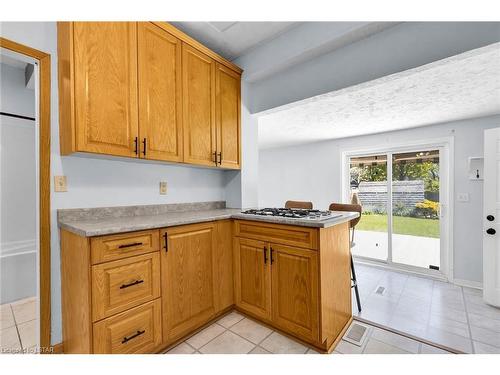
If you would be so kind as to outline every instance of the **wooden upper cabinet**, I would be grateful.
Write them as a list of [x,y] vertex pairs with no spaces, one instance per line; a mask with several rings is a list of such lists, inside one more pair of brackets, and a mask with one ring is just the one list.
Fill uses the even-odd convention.
[[58,22],[59,113],[60,143],[61,154],[66,155],[76,152],[83,152],[175,162],[232,169],[239,169],[241,164],[240,125],[240,69],[166,22]]
[[318,274],[318,258],[316,251],[297,248],[275,244],[271,244],[272,272],[272,319],[275,324],[286,331],[293,332],[307,340],[318,341],[319,333],[319,312],[318,303],[319,299]]
[[242,238],[235,238],[234,248],[234,268],[235,290],[236,305],[242,309],[260,318],[267,320],[271,320],[271,272],[269,254],[269,248],[265,242]]
[[236,169],[240,168],[240,93],[240,75],[232,70],[217,62],[216,73],[216,124],[218,161],[220,167]]
[[215,61],[208,56],[187,44],[182,43],[183,101],[184,156],[184,162],[189,163],[211,166],[216,166],[215,158],[216,148],[215,105]]
[[[182,337],[206,322],[215,314],[215,303],[213,283],[213,254],[215,246],[215,223],[210,223],[187,225],[160,230],[161,242],[161,266],[162,274],[161,287],[163,306],[163,342],[171,342]],[[165,249],[165,232],[167,236],[167,245]]]
[[138,135],[137,100],[137,35],[136,22],[76,22],[72,24],[73,30],[73,38],[74,100],[76,133],[75,131],[76,151],[122,156],[135,156],[134,140]]
[[138,78],[139,98],[139,137],[141,141],[141,148],[140,158],[171,161],[182,161],[182,92],[181,81],[182,75],[181,56],[182,52],[181,41],[166,31],[155,25],[147,22],[139,22],[138,27],[138,64],[139,74]]

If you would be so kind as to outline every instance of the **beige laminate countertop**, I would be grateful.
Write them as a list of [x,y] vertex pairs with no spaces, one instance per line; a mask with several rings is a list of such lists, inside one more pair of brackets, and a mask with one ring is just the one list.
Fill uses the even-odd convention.
[[336,225],[354,219],[360,215],[356,212],[334,212],[331,218],[325,220],[319,221],[304,219],[298,219],[269,216],[260,216],[243,214],[240,209],[216,208],[218,209],[198,210],[179,212],[172,212],[150,215],[142,215],[118,217],[71,219],[59,218],[59,227],[84,237],[89,237],[159,228],[229,219],[237,219],[309,227],[324,228]]

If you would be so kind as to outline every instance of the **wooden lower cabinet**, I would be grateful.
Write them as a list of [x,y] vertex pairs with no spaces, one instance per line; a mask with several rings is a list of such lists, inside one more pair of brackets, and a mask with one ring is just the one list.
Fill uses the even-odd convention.
[[235,238],[234,245],[235,294],[236,298],[236,305],[258,317],[269,321],[271,317],[271,272],[268,246],[265,242],[261,241],[243,238]]
[[99,320],[156,298],[160,297],[160,257],[158,252],[148,254],[102,264],[96,265],[92,267],[92,295],[93,317],[94,321]]
[[213,263],[214,265],[214,288],[216,313],[226,310],[234,305],[234,292],[233,269],[233,224],[232,220],[222,220],[215,223],[216,227],[215,240],[216,245],[214,249]]
[[93,339],[94,353],[109,354],[120,354],[147,353],[153,351],[160,346],[162,342],[161,321],[161,305],[160,298],[150,302],[94,324],[93,333]]
[[[310,344],[323,351],[331,351],[352,318],[351,307],[349,231],[348,222],[328,228],[311,228],[233,220],[211,222],[89,238],[61,230],[61,258],[63,337],[64,353],[151,353],[160,351],[191,334],[224,312],[234,307],[261,321]],[[273,240],[263,240],[266,234]]]
[[162,278],[163,322],[163,342],[172,342],[182,337],[194,329],[208,321],[215,313],[215,304],[213,282],[213,255],[215,244],[215,224],[207,223],[168,228],[161,231],[164,248],[161,253]]
[[[348,222],[327,228],[309,228],[235,220],[234,256],[235,302],[238,309],[266,322],[282,331],[305,341],[324,351],[333,350],[333,346],[347,326],[351,319],[350,256]],[[272,241],[261,240],[267,235]]]
[[318,300],[318,259],[316,251],[274,244],[270,244],[272,264],[272,280],[271,284],[272,296],[272,320],[275,325],[286,331],[292,332],[304,339],[318,341],[319,335],[318,325],[319,319]]

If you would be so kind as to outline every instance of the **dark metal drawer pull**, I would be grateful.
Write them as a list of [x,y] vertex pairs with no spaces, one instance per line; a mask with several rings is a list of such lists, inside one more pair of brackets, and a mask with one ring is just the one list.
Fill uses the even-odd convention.
[[165,247],[164,245],[165,252],[168,252],[168,233],[166,232],[164,233]]
[[124,337],[121,343],[123,344],[143,334],[147,331],[144,330],[140,331],[139,329],[136,333],[128,337]]
[[271,266],[274,262],[274,258],[273,256],[274,250],[271,246],[270,248],[270,254]]
[[142,280],[137,280],[131,283],[127,284],[122,284],[120,287],[120,289],[124,289],[132,286],[140,284],[144,282],[144,280],[140,279]]
[[264,246],[264,264],[267,264],[267,248],[268,247]]
[[127,248],[130,247],[143,245],[143,243],[141,242],[137,242],[128,244],[120,245],[117,247],[121,249],[123,248]]

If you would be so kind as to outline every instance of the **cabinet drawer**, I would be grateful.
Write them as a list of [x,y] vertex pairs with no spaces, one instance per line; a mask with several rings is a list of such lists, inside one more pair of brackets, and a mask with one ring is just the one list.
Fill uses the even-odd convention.
[[254,239],[281,244],[311,249],[318,249],[318,230],[315,228],[311,228],[296,226],[275,224],[259,223],[252,221],[235,220],[235,236]]
[[94,353],[118,354],[145,353],[152,351],[161,344],[161,306],[160,299],[153,301],[93,324],[93,349]]
[[151,300],[160,296],[160,253],[151,253],[131,258],[97,265],[92,267],[92,302],[93,320],[94,322],[140,304]]
[[113,235],[96,237],[91,239],[91,252],[92,264],[96,264],[125,258],[133,256],[147,253],[159,250],[159,230],[153,230],[151,231],[147,231],[135,232]]

